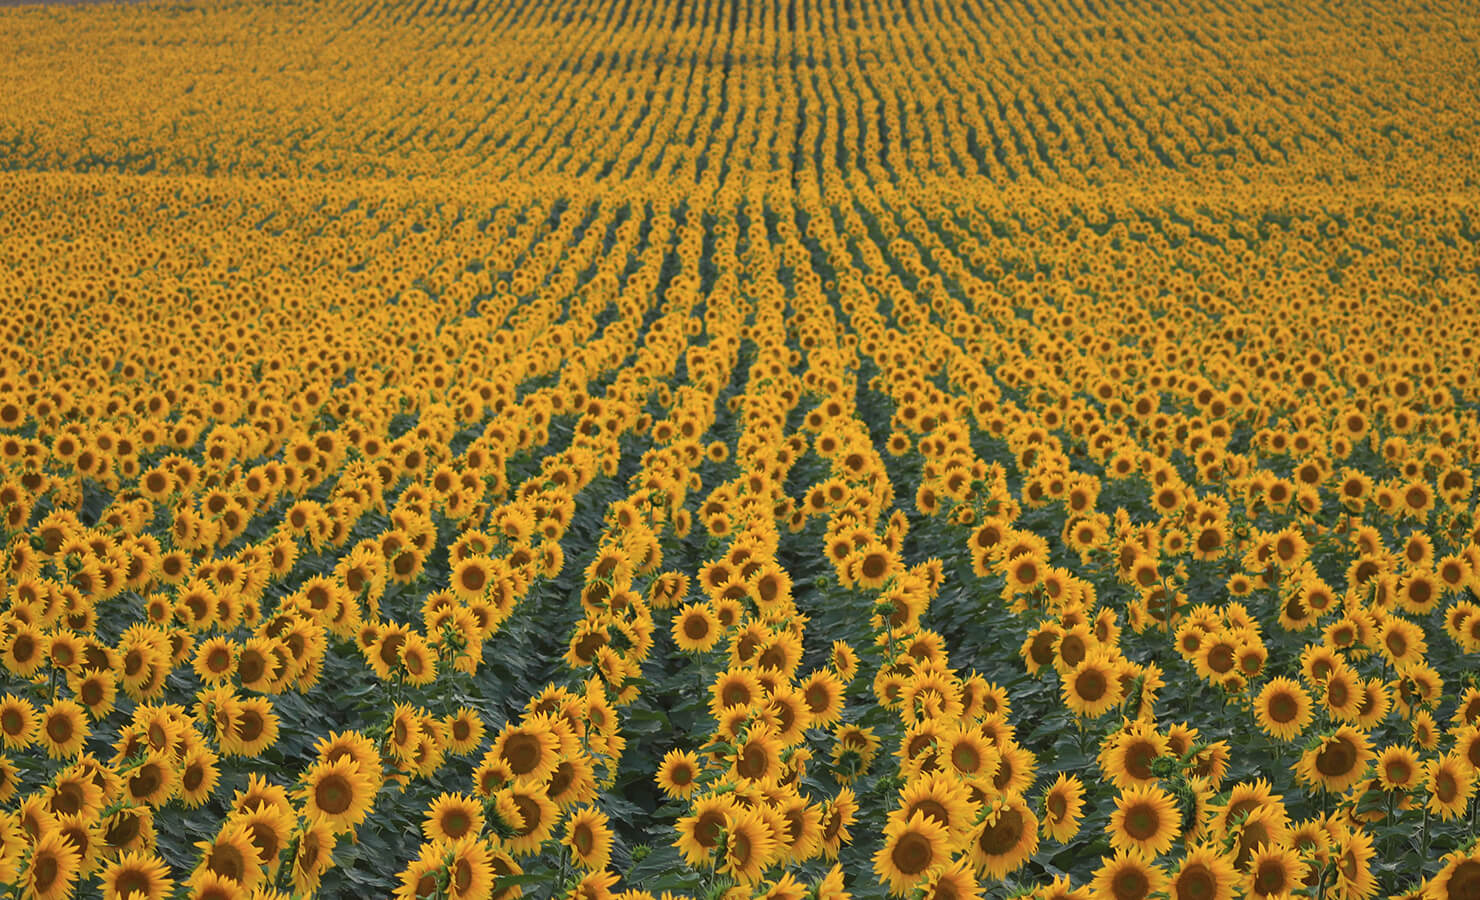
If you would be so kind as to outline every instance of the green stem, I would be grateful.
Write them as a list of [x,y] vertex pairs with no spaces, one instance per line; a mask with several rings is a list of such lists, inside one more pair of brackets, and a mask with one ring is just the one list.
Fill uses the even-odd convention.
[[709,692],[711,686],[706,675],[706,662],[709,652],[700,650],[697,655],[697,661],[698,695],[701,702]]

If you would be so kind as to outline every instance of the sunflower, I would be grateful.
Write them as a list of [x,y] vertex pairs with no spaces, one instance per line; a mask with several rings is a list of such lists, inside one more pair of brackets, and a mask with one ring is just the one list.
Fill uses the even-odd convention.
[[1246,870],[1253,853],[1261,846],[1290,846],[1291,834],[1288,815],[1282,802],[1276,797],[1268,802],[1250,810],[1233,831],[1236,836],[1233,848],[1235,855],[1234,863],[1237,868]]
[[1428,650],[1427,642],[1422,629],[1418,624],[1398,615],[1385,615],[1379,624],[1376,632],[1377,648],[1395,668],[1401,668],[1410,663],[1422,661],[1426,657]]
[[1480,726],[1469,724],[1462,727],[1451,729],[1450,734],[1454,741],[1453,753],[1473,772],[1480,776]]
[[1173,798],[1160,788],[1153,785],[1137,785],[1125,789],[1116,800],[1116,810],[1110,814],[1109,829],[1111,846],[1120,849],[1137,849],[1152,858],[1169,851],[1180,830],[1180,816]]
[[1237,652],[1237,673],[1247,679],[1257,679],[1262,672],[1268,656],[1267,649],[1255,635],[1252,640],[1244,643]]
[[1305,819],[1291,827],[1288,845],[1293,848],[1314,866],[1323,866],[1330,862],[1332,845],[1336,833],[1339,829],[1327,817]]
[[1220,740],[1208,743],[1194,754],[1188,772],[1190,776],[1202,778],[1216,789],[1221,786],[1227,774],[1231,755],[1231,749],[1227,741]]
[[1232,900],[1238,875],[1230,858],[1211,846],[1199,846],[1188,851],[1175,874],[1171,877],[1170,900]]
[[720,845],[720,841],[727,818],[735,809],[736,802],[730,795],[712,795],[698,800],[691,809],[690,815],[680,818],[675,825],[679,837],[674,843],[689,865],[695,867],[710,866],[714,864],[711,854]]
[[1428,516],[1434,505],[1433,489],[1427,482],[1420,480],[1414,480],[1404,483],[1399,494],[1400,501],[1398,507],[1398,511],[1401,516],[1413,518],[1421,522],[1427,520]]
[[1075,888],[1069,875],[1061,875],[1053,878],[1033,895],[1038,900],[1091,900],[1091,896],[1087,885]]
[[1055,841],[1066,843],[1078,833],[1084,806],[1085,787],[1077,775],[1060,773],[1057,779],[1047,790],[1042,799],[1043,817],[1042,821],[1044,832]]
[[36,709],[30,701],[7,693],[0,701],[0,738],[7,749],[24,749],[32,744],[37,738],[39,726]]
[[451,754],[464,754],[473,751],[481,744],[485,729],[483,719],[477,711],[469,707],[460,707],[457,712],[446,717],[443,723],[447,738],[447,751]]
[[789,679],[794,676],[797,667],[801,660],[803,649],[800,638],[788,630],[781,629],[773,632],[772,637],[760,651],[756,659],[757,668],[775,673]]
[[407,782],[399,780],[408,778],[413,774],[426,777],[437,770],[445,759],[445,750],[438,720],[429,716],[418,718],[416,732],[408,753],[400,758],[403,770],[391,776],[403,785]]
[[1447,821],[1463,814],[1475,789],[1475,775],[1457,754],[1452,753],[1430,761],[1425,766],[1424,781],[1428,797],[1426,805],[1428,811]]
[[108,900],[161,900],[173,890],[173,883],[169,877],[169,868],[165,862],[153,854],[126,852],[120,855],[105,868],[102,877],[103,897]]
[[556,767],[546,786],[547,796],[561,809],[594,799],[597,789],[592,760],[587,754],[577,753],[563,759]]
[[257,850],[259,862],[265,867],[270,878],[276,876],[282,851],[287,845],[289,832],[296,825],[297,817],[294,813],[269,804],[262,804],[248,811],[235,814],[230,820],[244,826],[253,845]]
[[104,805],[104,792],[101,785],[83,765],[73,765],[56,776],[46,790],[48,807],[58,815],[82,814],[89,818],[95,818]]
[[1360,679],[1355,670],[1348,666],[1344,665],[1335,668],[1324,682],[1321,698],[1322,703],[1331,716],[1340,720],[1350,722],[1357,717],[1363,697]]
[[808,801],[806,797],[796,793],[795,784],[787,786],[789,793],[771,807],[779,816],[773,826],[778,844],[777,857],[795,861],[804,861],[816,856],[822,843],[822,826],[823,808]]
[[975,822],[979,806],[971,797],[964,783],[953,776],[939,773],[915,778],[905,784],[899,793],[900,807],[889,815],[891,820],[907,821],[917,812],[923,813],[945,827],[953,846],[968,834]]
[[1284,677],[1275,677],[1268,682],[1255,699],[1254,710],[1256,725],[1266,733],[1280,740],[1289,741],[1297,737],[1312,720],[1312,705],[1309,696],[1299,683]]
[[739,665],[753,663],[763,646],[772,638],[772,631],[764,622],[753,621],[730,633],[729,640],[731,663]]
[[40,715],[39,740],[53,759],[67,759],[76,757],[80,752],[90,732],[86,723],[85,710],[81,705],[70,699],[61,699],[53,702],[44,709]]
[[1376,761],[1376,770],[1380,783],[1388,790],[1407,790],[1415,786],[1420,774],[1420,763],[1417,753],[1407,746],[1393,745],[1383,749],[1378,755]]
[[1439,735],[1436,722],[1430,709],[1438,704],[1444,692],[1443,678],[1434,668],[1422,662],[1414,662],[1398,668],[1395,694],[1399,711],[1403,716],[1412,720],[1415,741],[1425,749],[1433,749],[1437,744]]
[[549,798],[543,784],[517,778],[512,785],[506,788],[502,792],[517,811],[521,822],[514,830],[514,834],[506,842],[507,850],[516,855],[536,852],[540,846],[553,833],[558,815],[556,804]]
[[310,815],[304,822],[296,834],[297,842],[291,865],[292,880],[296,891],[303,894],[314,894],[324,873],[333,865],[333,853],[336,843],[335,833],[332,825],[320,816]]
[[922,886],[922,900],[978,900],[982,897],[981,888],[973,871],[969,860],[962,858],[948,866],[937,868]]
[[447,863],[449,880],[448,889],[452,900],[490,896],[494,884],[497,871],[491,846],[488,842],[472,835],[453,841],[438,841],[437,846],[445,847],[443,858]]
[[763,694],[761,685],[753,671],[746,669],[731,669],[719,674],[712,685],[711,692],[710,712],[717,720],[727,709],[735,707],[747,708],[761,700]]
[[406,682],[411,685],[419,686],[428,684],[436,680],[437,673],[435,652],[424,637],[420,633],[414,632],[406,636],[398,651],[399,658]]
[[1341,651],[1356,655],[1360,655],[1363,651],[1361,647],[1362,628],[1353,616],[1346,615],[1328,624],[1325,628],[1323,633],[1327,644]]
[[8,637],[0,634],[0,661],[13,674],[22,678],[27,678],[34,674],[46,661],[46,639],[41,630],[34,625],[26,622],[13,620]]
[[336,762],[343,758],[348,758],[362,771],[373,778],[379,776],[382,771],[382,762],[374,741],[359,731],[335,732],[318,739],[315,744],[315,751],[319,762]]
[[468,835],[477,835],[483,830],[484,818],[482,803],[464,795],[444,792],[430,804],[422,823],[422,831],[428,841],[447,840],[456,840]]
[[15,882],[17,874],[17,864],[24,849],[30,846],[32,837],[14,815],[7,814],[0,817],[0,883],[9,885]]
[[254,887],[261,878],[263,873],[257,849],[245,824],[228,821],[213,840],[198,842],[194,845],[201,850],[200,863],[192,880],[197,881],[204,876],[215,876],[228,879],[249,890]]
[[259,807],[271,807],[288,817],[293,815],[293,803],[287,795],[287,789],[268,781],[256,772],[247,777],[247,784],[243,789],[237,790],[231,799],[231,810],[235,813],[249,813]]
[[606,866],[611,854],[613,836],[607,815],[595,807],[585,807],[574,812],[567,822],[563,844],[570,848],[577,863],[588,870],[602,869]]
[[133,803],[159,807],[168,802],[179,789],[178,773],[169,754],[158,750],[151,750],[142,762],[127,772],[124,779],[124,785],[127,798]]
[[[440,840],[423,844],[420,855],[401,874],[401,886],[396,893],[396,897],[414,900],[443,893],[450,898],[489,897],[494,883],[495,871],[492,852],[487,842],[470,837],[455,840]],[[445,888],[438,885],[445,872]]]
[[1286,897],[1301,887],[1307,872],[1307,865],[1292,848],[1261,845],[1252,855],[1245,880],[1245,887],[1249,898]]
[[799,687],[813,726],[822,727],[829,726],[839,721],[844,704],[845,685],[840,677],[828,669],[820,669],[815,671],[802,681]]
[[1136,850],[1117,850],[1114,856],[1104,861],[1096,873],[1091,885],[1091,894],[1094,900],[1147,900],[1151,895],[1165,892],[1168,880],[1165,872]]
[[1200,645],[1193,663],[1198,675],[1205,680],[1215,684],[1236,671],[1240,641],[1235,635],[1225,630],[1218,630],[1207,637]]
[[57,629],[48,637],[47,650],[51,666],[61,672],[69,672],[78,668],[83,647],[81,637],[67,629]]
[[1010,702],[1006,690],[976,673],[964,680],[962,688],[963,718],[979,719],[989,715],[999,715],[1006,716],[1010,714]]
[[[892,666],[885,666],[880,668],[874,681],[874,693],[879,705],[892,710],[901,710],[901,694],[910,676],[898,667]],[[900,713],[907,716],[906,720],[913,717],[913,710]]]
[[98,671],[78,671],[67,674],[67,682],[76,699],[84,705],[93,721],[99,721],[111,713],[115,706],[117,694],[117,680],[113,671],[109,669]]
[[103,836],[106,849],[110,851],[129,850],[153,850],[155,843],[155,832],[151,808],[146,807],[124,808],[103,819]]
[[757,810],[735,807],[725,815],[725,831],[724,852],[719,871],[729,875],[744,884],[754,884],[777,854],[779,848],[776,835],[766,820]]
[[685,652],[706,652],[713,648],[721,636],[719,621],[708,603],[692,603],[684,606],[673,619],[672,634],[676,645]]
[[775,780],[780,775],[782,744],[774,728],[767,726],[753,727],[742,741],[738,743],[734,751],[730,773],[732,777],[743,781],[764,783]]
[[1306,681],[1314,687],[1322,685],[1335,669],[1345,664],[1344,659],[1334,648],[1318,644],[1310,644],[1302,651],[1300,659],[1301,672]]
[[1054,622],[1044,621],[1030,629],[1019,650],[1029,674],[1036,674],[1044,668],[1055,664],[1057,659],[1056,650],[1058,643],[1064,632],[1062,626]]
[[193,665],[193,669],[202,682],[209,685],[218,685],[227,682],[235,672],[237,658],[235,645],[225,637],[217,635],[207,639],[196,646]]
[[1019,794],[1028,789],[1034,783],[1037,760],[1033,753],[1009,740],[999,744],[999,763],[996,774],[991,778],[991,785],[1000,795]]
[[1347,828],[1329,822],[1328,826],[1333,834],[1331,857],[1334,861],[1335,882],[1332,886],[1336,896],[1348,900],[1366,900],[1377,892],[1377,880],[1370,864],[1376,853],[1371,835],[1361,828]]
[[968,844],[971,857],[976,866],[991,878],[1001,879],[1020,868],[1038,849],[1038,819],[1021,795],[1015,792],[1006,795],[994,803],[982,819]]
[[8,803],[18,793],[21,783],[21,776],[18,768],[8,757],[0,756],[0,803]]
[[763,612],[783,607],[791,602],[792,581],[789,575],[776,563],[772,562],[764,565],[752,576],[753,594],[758,606]]
[[1080,663],[1064,675],[1061,690],[1064,702],[1068,709],[1081,717],[1096,718],[1102,715],[1121,702],[1123,694],[1118,664],[1104,651],[1095,651],[1086,656]]
[[948,677],[932,670],[911,675],[902,684],[899,693],[899,701],[904,712],[910,719],[918,720],[933,719],[959,720],[963,708],[960,698],[960,684],[954,676]]
[[918,884],[931,869],[948,861],[949,837],[947,828],[923,812],[917,812],[907,820],[893,817],[884,830],[884,844],[874,855],[874,870],[880,878],[888,881],[891,894],[903,896]]
[[1425,885],[1423,892],[1424,900],[1468,900],[1480,893],[1480,848],[1473,847],[1468,851],[1455,851],[1444,857],[1444,865]]
[[801,742],[807,730],[813,723],[802,692],[794,687],[782,686],[771,692],[763,714],[765,722],[775,728],[777,737],[785,747],[792,747]]
[[1065,629],[1058,639],[1054,650],[1056,657],[1053,664],[1060,673],[1069,673],[1082,661],[1088,653],[1097,648],[1098,640],[1085,622]]
[[691,752],[674,749],[665,755],[655,776],[655,780],[660,789],[669,797],[683,799],[691,795],[698,786],[698,780],[702,772],[702,765],[697,755]]
[[545,781],[559,762],[561,753],[561,743],[550,719],[542,715],[533,715],[526,718],[520,725],[507,727],[500,733],[493,746],[492,752],[506,763],[515,777],[538,781]]
[[900,563],[896,553],[880,543],[872,543],[855,550],[847,559],[848,575],[861,589],[876,590],[881,588],[897,573]]
[[308,815],[321,817],[339,833],[351,832],[364,820],[373,804],[379,785],[349,755],[333,760],[325,760],[315,764],[305,773],[303,786],[297,792]]
[[224,755],[255,757],[276,741],[278,733],[278,721],[269,699],[265,697],[251,697],[246,699],[233,698],[224,703],[220,713],[225,715],[228,726],[221,735],[221,750]]
[[1170,739],[1156,730],[1154,722],[1138,720],[1119,729],[1102,742],[1102,748],[1098,756],[1099,766],[1112,783],[1122,789],[1135,785],[1148,785],[1156,782],[1153,766],[1154,761],[1172,750]]
[[55,827],[79,853],[78,873],[80,878],[86,879],[92,876],[99,863],[102,840],[101,823],[95,815],[77,813],[59,816],[56,821]]
[[398,624],[374,626],[374,631],[364,630],[361,634],[361,650],[367,662],[380,680],[390,680],[396,667],[400,663],[399,652],[400,648],[410,631],[406,626]]
[[1342,725],[1332,732],[1321,737],[1305,751],[1295,768],[1298,777],[1305,783],[1333,793],[1343,792],[1364,777],[1373,755],[1367,734],[1347,725]]
[[941,758],[962,778],[991,778],[997,773],[1000,756],[994,745],[987,741],[979,728],[957,728],[941,740]]
[[59,900],[72,897],[73,886],[79,876],[80,853],[59,830],[51,830],[40,835],[31,848],[30,855],[20,875],[19,884],[24,888],[24,895],[32,900]]
[[618,873],[606,870],[588,872],[581,877],[564,897],[564,900],[618,900],[617,895],[610,890],[622,879]]
[[1387,683],[1381,678],[1364,679],[1361,686],[1362,696],[1354,723],[1358,728],[1366,730],[1374,727],[1386,718],[1392,705]]
[[845,684],[852,681],[858,671],[859,663],[858,654],[854,647],[843,640],[834,640],[831,645],[828,664]]

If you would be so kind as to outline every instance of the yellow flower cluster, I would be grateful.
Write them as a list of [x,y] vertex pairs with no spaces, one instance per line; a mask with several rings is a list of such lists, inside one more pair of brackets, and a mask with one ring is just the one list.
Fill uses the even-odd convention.
[[0,525],[0,881],[27,898],[270,900],[327,893],[438,899],[1030,897],[1041,900],[1474,898],[1480,887],[1480,539],[1475,470],[1480,458],[1480,199],[1468,8],[1462,2],[1272,6],[833,2],[211,2],[0,9]]

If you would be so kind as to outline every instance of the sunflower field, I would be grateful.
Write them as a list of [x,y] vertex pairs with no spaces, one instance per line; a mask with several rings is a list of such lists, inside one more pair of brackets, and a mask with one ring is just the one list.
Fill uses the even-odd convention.
[[1480,899],[1480,497],[1480,8],[1469,0],[1216,3],[1211,0],[154,0],[0,8],[0,896],[7,900],[651,898],[1107,900]]

